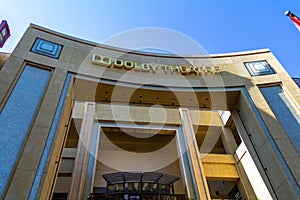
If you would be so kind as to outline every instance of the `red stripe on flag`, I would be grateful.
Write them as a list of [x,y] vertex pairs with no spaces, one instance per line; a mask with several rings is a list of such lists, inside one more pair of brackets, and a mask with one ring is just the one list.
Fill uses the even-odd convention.
[[289,17],[292,21],[299,31],[300,31],[300,17],[299,19],[296,15],[289,11],[285,11],[287,12],[285,13],[288,17],[289,15]]
[[290,15],[290,19],[294,22],[295,25],[298,29],[300,32],[300,20],[297,16],[291,17]]

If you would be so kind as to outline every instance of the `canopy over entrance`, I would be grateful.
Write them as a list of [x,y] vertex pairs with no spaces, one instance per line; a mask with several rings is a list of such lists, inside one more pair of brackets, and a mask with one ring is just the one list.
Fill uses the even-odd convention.
[[155,172],[135,173],[137,172],[118,172],[116,173],[104,174],[103,177],[107,182],[110,186],[111,184],[124,183],[134,182],[141,183],[155,183],[163,185],[171,185],[178,180],[180,178],[172,175]]
[[180,179],[179,177],[167,174],[156,172],[144,172],[146,173],[138,172],[116,172],[102,175],[107,182],[106,193],[104,194],[100,194],[94,193],[89,199],[118,199],[129,200],[152,199],[159,199],[163,197],[170,199],[184,199],[185,197],[181,195],[176,195],[174,189],[174,183]]

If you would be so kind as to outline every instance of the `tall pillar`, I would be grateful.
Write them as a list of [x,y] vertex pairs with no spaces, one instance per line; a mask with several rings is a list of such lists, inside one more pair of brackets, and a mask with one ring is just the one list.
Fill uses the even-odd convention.
[[209,192],[202,165],[200,155],[197,144],[193,127],[190,117],[189,112],[187,108],[179,108],[181,119],[181,123],[182,133],[178,135],[179,150],[181,154],[181,165],[184,172],[182,177],[185,185],[185,189],[189,199],[199,199],[203,200],[210,199]]
[[98,156],[98,151],[100,139],[100,128],[99,124],[95,124],[93,130],[92,139],[90,146],[90,150],[88,153],[88,164],[87,169],[85,182],[83,196],[84,198],[88,196],[90,196],[91,193],[93,193],[93,189],[96,173],[97,160]]
[[83,197],[84,185],[85,183],[86,173],[88,162],[88,158],[93,130],[93,126],[95,117],[95,103],[93,102],[86,102],[85,105],[84,115],[82,121],[82,123],[79,135],[79,140],[77,148],[77,156],[75,162],[71,187],[70,192],[69,199],[82,199]]
[[[246,191],[249,199],[279,199],[272,193],[272,189],[268,181],[268,177],[259,169],[263,163],[260,163],[258,155],[250,155],[256,151],[251,146],[251,142],[249,136],[247,139],[246,135],[248,135],[247,131],[244,126],[241,118],[236,110],[231,110],[233,120],[236,126],[237,130],[242,137],[242,142],[236,150],[234,155],[236,162],[237,168],[244,185],[247,189]],[[278,171],[277,173],[279,174],[282,172]],[[269,155],[270,157],[273,155]]]

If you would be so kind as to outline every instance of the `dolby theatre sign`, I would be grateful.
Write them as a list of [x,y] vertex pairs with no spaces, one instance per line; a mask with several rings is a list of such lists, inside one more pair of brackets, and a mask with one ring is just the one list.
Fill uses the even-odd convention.
[[119,59],[120,58],[114,58],[107,56],[97,54],[93,54],[92,57],[92,64],[108,67],[112,67],[120,69],[131,70],[145,72],[150,72],[154,73],[158,71],[158,70],[162,71],[166,74],[170,73],[171,74],[192,75],[190,74],[201,75],[211,75],[220,74],[221,72],[221,67],[219,66],[191,66],[175,65],[171,65],[148,63],[140,63],[132,61]]

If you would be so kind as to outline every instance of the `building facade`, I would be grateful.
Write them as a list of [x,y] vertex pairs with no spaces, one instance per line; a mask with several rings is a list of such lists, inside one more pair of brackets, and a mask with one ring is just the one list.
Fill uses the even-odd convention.
[[1,136],[0,145],[0,191],[1,199],[166,199],[264,199],[300,199],[300,94],[298,86],[268,49],[205,56],[197,55],[184,56],[133,51],[94,43],[69,36],[35,25],[31,24],[12,53],[0,56],[1,65],[0,72],[0,132]]

